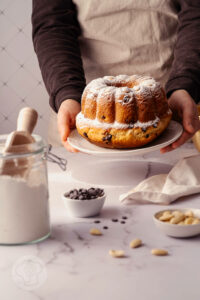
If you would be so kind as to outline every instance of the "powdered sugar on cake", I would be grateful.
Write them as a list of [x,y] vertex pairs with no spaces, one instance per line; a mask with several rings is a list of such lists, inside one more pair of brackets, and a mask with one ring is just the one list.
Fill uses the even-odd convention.
[[[114,101],[121,104],[122,106],[126,106],[131,105],[133,101],[137,98],[141,96],[147,100],[153,97],[160,97],[162,92],[161,88],[160,83],[156,82],[153,78],[147,76],[131,75],[133,76],[123,75],[116,76],[104,76],[103,78],[99,78],[92,81],[88,84],[84,91],[83,96],[90,100],[102,103],[103,99],[108,102]],[[112,128],[121,129],[134,128],[138,127],[143,128],[157,124],[161,119],[156,115],[154,119],[147,122],[142,122],[138,121],[130,124],[120,123],[116,121],[113,123],[102,122],[96,117],[95,119],[91,119],[84,117],[84,111],[83,111],[77,115],[77,121],[80,127],[91,127],[107,129]],[[89,102],[86,101],[84,105],[86,110],[90,109],[91,101]],[[98,104],[97,106],[97,116],[98,114]]]
[[[160,83],[156,82],[153,78],[145,76],[141,76],[135,75],[131,76],[125,75],[119,75],[115,77],[113,76],[105,76],[102,78],[100,78],[93,80],[87,85],[86,90],[87,94],[87,98],[93,99],[97,102],[104,93],[116,96],[116,98],[120,98],[120,97],[124,92],[129,94],[132,98],[135,95],[141,94],[145,94],[145,96],[149,96],[153,93],[151,92],[156,92],[160,90]],[[126,86],[130,81],[134,81],[134,85],[135,86],[131,87]]]
[[85,118],[83,114],[81,112],[77,115],[76,120],[78,123],[80,128],[88,127],[101,128],[106,130],[107,129],[113,128],[118,129],[139,128],[137,127],[143,128],[151,126],[158,123],[160,120],[157,116],[154,120],[146,122],[142,122],[138,121],[132,124],[126,124],[120,123],[115,121],[114,123],[104,123],[100,122],[97,118],[92,120],[92,119]]

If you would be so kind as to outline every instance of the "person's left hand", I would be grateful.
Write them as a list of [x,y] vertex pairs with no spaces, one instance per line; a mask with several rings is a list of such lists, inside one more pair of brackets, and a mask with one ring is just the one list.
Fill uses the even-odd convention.
[[173,114],[173,119],[182,123],[183,128],[183,132],[181,136],[174,142],[171,144],[161,149],[160,150],[161,154],[175,149],[183,144],[194,135],[195,132],[200,129],[200,121],[198,115],[197,107],[194,101],[187,91],[185,90],[175,90],[171,95],[168,101],[170,109],[172,110]]

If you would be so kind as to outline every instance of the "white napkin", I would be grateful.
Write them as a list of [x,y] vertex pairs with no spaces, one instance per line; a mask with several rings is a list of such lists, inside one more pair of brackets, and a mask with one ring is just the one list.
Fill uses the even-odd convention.
[[186,157],[177,162],[168,174],[162,174],[153,176],[146,179],[139,184],[127,193],[119,196],[120,201],[126,204],[141,203],[146,203],[150,202],[159,204],[163,204],[167,205],[179,198],[191,194],[200,193],[200,155],[196,155],[194,156]]

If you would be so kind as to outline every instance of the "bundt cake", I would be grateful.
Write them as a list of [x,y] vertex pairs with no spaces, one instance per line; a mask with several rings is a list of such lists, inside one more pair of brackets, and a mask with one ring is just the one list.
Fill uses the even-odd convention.
[[170,121],[172,114],[169,108],[165,93],[160,84],[150,77],[133,75],[132,76],[122,75],[117,76],[107,76],[93,80],[86,87],[83,93],[81,103],[81,112],[77,115],[76,122],[76,126],[79,134],[91,142],[101,147],[114,148],[131,148],[140,147],[152,141],[162,133]]

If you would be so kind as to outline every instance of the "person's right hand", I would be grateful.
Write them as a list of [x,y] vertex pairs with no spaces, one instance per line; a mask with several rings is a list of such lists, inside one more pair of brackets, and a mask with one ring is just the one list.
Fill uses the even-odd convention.
[[71,99],[66,99],[68,100],[63,101],[61,105],[60,106],[57,116],[57,120],[58,130],[60,134],[61,140],[63,145],[68,151],[73,152],[78,152],[78,150],[77,150],[70,145],[67,140],[68,137],[70,133],[71,129],[75,128],[75,123],[76,115],[80,112],[81,108],[80,104],[75,100]]

